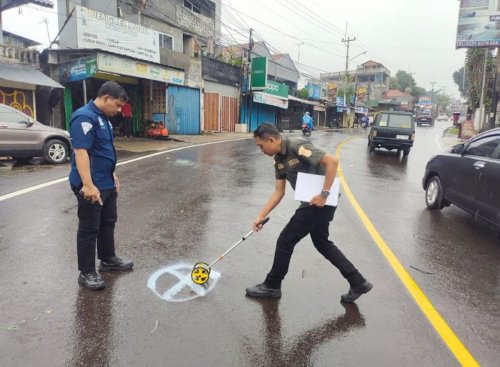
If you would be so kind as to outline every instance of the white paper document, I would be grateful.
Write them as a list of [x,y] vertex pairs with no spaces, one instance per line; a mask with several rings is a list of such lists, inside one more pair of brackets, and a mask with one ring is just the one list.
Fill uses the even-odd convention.
[[[294,199],[305,202],[309,202],[315,196],[322,192],[325,179],[325,176],[320,175],[310,174],[299,172],[297,178],[295,190]],[[333,206],[337,206],[338,202],[339,193],[340,185],[340,181],[338,177],[336,177],[330,189],[330,194],[326,201],[326,205]]]

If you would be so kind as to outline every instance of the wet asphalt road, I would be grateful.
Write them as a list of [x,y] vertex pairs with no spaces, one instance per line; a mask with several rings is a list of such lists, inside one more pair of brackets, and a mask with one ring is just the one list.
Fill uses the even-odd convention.
[[[151,275],[163,267],[205,261],[210,262],[250,230],[250,223],[274,188],[273,160],[259,152],[251,139],[190,148],[120,166],[117,170],[122,182],[116,238],[118,255],[135,260],[135,271],[124,274],[102,274],[108,285],[104,291],[94,292],[78,287],[75,242],[76,225],[76,200],[65,182],[0,202],[0,310],[0,366],[454,366],[458,362],[411,297],[362,224],[346,195],[342,196],[331,229],[333,240],[376,287],[354,305],[341,305],[339,296],[349,288],[339,273],[316,252],[309,237],[296,247],[280,300],[254,300],[245,296],[244,288],[262,282],[271,264],[276,238],[297,205],[289,185],[283,202],[272,212],[269,224],[213,267],[221,276],[207,296],[184,302],[165,302],[146,286]],[[360,135],[343,146],[340,154],[343,173],[355,197],[391,249],[481,366],[497,366],[500,359],[500,272],[500,248],[493,229],[453,206],[436,213],[426,210],[421,180],[428,157],[440,150],[435,138],[445,123],[438,123],[434,128],[418,127],[416,145],[407,160],[383,150],[368,154],[365,137]],[[58,176],[58,171],[46,170],[6,179],[2,172],[2,194],[27,185],[23,178],[35,183]],[[348,134],[317,132],[309,139],[332,153]],[[179,280],[168,273],[159,279],[155,288],[162,294]],[[185,288],[175,296],[179,300],[196,294]]]

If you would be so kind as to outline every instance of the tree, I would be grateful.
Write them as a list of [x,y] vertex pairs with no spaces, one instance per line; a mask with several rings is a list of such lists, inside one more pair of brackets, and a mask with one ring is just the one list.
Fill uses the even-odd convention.
[[[479,107],[481,94],[483,70],[484,66],[485,49],[478,49],[472,48],[467,50],[465,67],[466,81],[468,85],[466,92],[467,101],[470,108],[475,109]],[[488,82],[484,101],[487,111],[490,111],[492,102],[492,89],[495,79],[496,67],[496,63],[491,50],[487,50],[487,56],[486,79]]]
[[466,77],[465,76],[465,69],[466,68],[462,67],[461,68],[453,73],[453,79],[454,81],[457,85],[461,95],[464,99],[467,98],[467,91],[469,88],[469,83]]
[[305,88],[303,88],[297,92],[297,97],[301,98],[302,99],[308,99],[309,95],[309,91]]
[[412,96],[416,99],[418,100],[418,98],[427,94],[428,94],[426,90],[424,88],[417,86],[415,86],[413,90]]
[[395,77],[390,77],[390,89],[394,89],[401,90],[401,87],[397,78]]
[[415,80],[411,74],[407,72],[402,70],[398,70],[395,77],[399,85],[398,89],[404,92],[409,88],[412,92],[415,87],[416,87],[416,83]]

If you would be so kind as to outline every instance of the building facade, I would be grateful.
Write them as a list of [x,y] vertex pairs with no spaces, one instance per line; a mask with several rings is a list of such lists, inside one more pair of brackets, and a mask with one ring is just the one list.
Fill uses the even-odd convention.
[[[134,135],[146,135],[151,123],[164,123],[170,132],[176,134],[198,134],[203,130],[202,97],[202,53],[211,51],[220,34],[220,1],[194,0],[187,1],[175,0],[150,1],[90,0],[85,1],[61,0],[58,3],[59,23],[61,30],[58,50],[50,49],[45,51],[44,60],[47,64],[51,76],[65,86],[63,98],[64,102],[59,111],[59,125],[63,127],[68,125],[71,112],[95,97],[99,86],[107,80],[114,80],[122,84],[128,92],[132,103]],[[120,126],[119,115],[113,123]]]

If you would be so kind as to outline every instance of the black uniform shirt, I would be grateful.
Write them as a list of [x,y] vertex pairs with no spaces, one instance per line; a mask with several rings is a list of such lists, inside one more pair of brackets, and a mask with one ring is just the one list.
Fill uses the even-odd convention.
[[[325,171],[324,167],[319,164],[320,161],[326,153],[322,150],[316,147],[307,140],[300,138],[288,138],[282,137],[281,153],[276,153],[274,157],[275,163],[275,173],[276,179],[287,179],[290,183],[293,189],[295,190],[296,183],[298,172],[301,172],[313,174],[324,175]],[[306,206],[304,203],[300,207]]]

